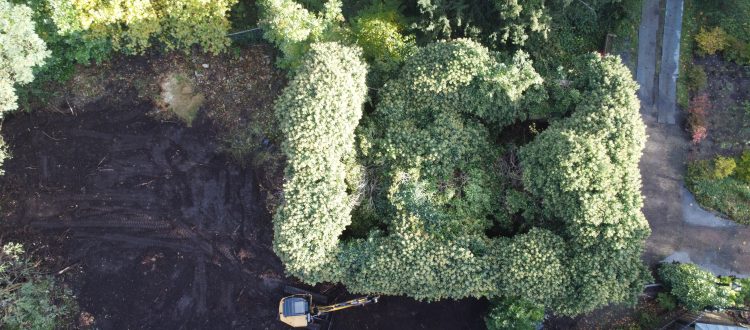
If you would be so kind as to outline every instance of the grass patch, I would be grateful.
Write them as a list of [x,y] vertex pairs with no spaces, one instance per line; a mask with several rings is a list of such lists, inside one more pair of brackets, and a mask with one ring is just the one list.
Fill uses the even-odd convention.
[[743,224],[750,225],[750,185],[740,179],[735,175],[717,179],[716,174],[715,162],[704,160],[690,162],[685,182],[688,188],[694,195],[699,204],[705,208],[720,213],[737,222]]

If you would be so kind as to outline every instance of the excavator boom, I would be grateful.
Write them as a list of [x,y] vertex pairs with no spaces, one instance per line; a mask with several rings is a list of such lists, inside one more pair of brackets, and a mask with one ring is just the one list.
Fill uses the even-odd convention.
[[316,310],[318,315],[331,312],[353,307],[362,306],[372,303],[377,303],[379,298],[378,296],[368,296],[350,300],[332,305],[324,306],[316,306]]

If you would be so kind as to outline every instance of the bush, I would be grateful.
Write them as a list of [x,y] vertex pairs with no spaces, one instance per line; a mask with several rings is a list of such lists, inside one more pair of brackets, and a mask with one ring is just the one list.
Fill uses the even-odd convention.
[[677,303],[676,298],[672,295],[668,293],[662,292],[661,292],[657,294],[657,301],[662,308],[667,310],[670,311],[674,310],[677,306]]
[[703,66],[701,65],[694,65],[689,67],[686,73],[687,77],[687,85],[690,93],[693,94],[697,93],[701,91],[706,87],[707,81],[707,76]]
[[3,175],[4,173],[3,165],[5,160],[11,157],[9,153],[3,137],[4,136],[0,135],[0,175]]
[[71,317],[75,312],[77,308],[69,290],[62,288],[49,277],[42,274],[34,261],[25,255],[22,245],[15,243],[8,243],[3,246],[0,252],[0,319],[5,328],[14,329],[56,329],[64,327],[71,323]]
[[703,93],[693,98],[688,109],[688,129],[691,134],[693,143],[697,144],[704,140],[707,136],[707,113],[711,106],[711,104],[707,94]]
[[659,269],[659,275],[666,286],[677,299],[682,304],[689,310],[698,311],[708,307],[716,307],[720,308],[729,306],[731,302],[730,297],[733,295],[731,287],[717,284],[717,279],[713,274],[693,264],[686,264],[674,262],[662,264]]
[[200,45],[204,51],[216,54],[222,51],[229,45],[230,41],[226,36],[230,23],[227,17],[229,9],[239,0],[215,0],[211,1],[199,0],[158,1],[146,0],[120,0],[110,1],[94,0],[50,0],[53,10],[53,18],[62,35],[84,34],[84,38],[91,40],[95,43],[110,40],[114,49],[130,54],[143,54],[155,39],[168,50],[176,49],[189,51],[193,45]]
[[733,36],[729,36],[728,45],[725,50],[725,56],[728,60],[732,61],[741,65],[750,65],[750,44],[737,38]]
[[485,323],[488,330],[502,330],[506,329],[521,330],[533,330],[544,320],[544,307],[540,305],[518,298],[501,298],[490,301],[490,309],[485,319]]
[[700,52],[705,55],[712,55],[725,49],[729,43],[729,37],[725,31],[720,27],[716,27],[710,30],[706,30],[702,28],[695,38],[699,48]]
[[739,158],[739,159],[735,173],[738,178],[746,183],[750,184],[750,150],[745,150]]
[[[702,160],[688,163],[688,169],[685,181],[688,189],[694,194],[696,199],[701,206],[707,209],[722,213],[734,221],[745,224],[750,224],[750,186],[739,178],[729,176],[722,179],[716,179],[715,174],[715,170],[713,162]],[[742,177],[743,173],[742,166],[742,157],[740,157],[740,163],[737,167],[736,172],[736,177]]]
[[714,168],[713,175],[714,179],[720,180],[725,178],[733,174],[737,166],[734,159],[729,157],[724,157],[720,156],[714,159]]
[[15,5],[5,0],[0,0],[0,120],[2,120],[4,112],[17,109],[17,97],[14,86],[30,83],[34,78],[32,69],[36,66],[43,64],[49,53],[43,40],[39,38],[34,29],[34,23],[32,19],[32,12],[30,8],[24,5]]

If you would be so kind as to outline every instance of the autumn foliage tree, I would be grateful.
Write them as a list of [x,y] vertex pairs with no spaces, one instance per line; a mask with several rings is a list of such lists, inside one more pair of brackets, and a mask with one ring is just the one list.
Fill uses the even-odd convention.
[[168,1],[138,0],[50,0],[53,8],[53,18],[61,34],[85,33],[87,39],[110,41],[115,50],[120,50],[132,54],[141,54],[156,41],[168,49],[188,50],[194,45],[199,45],[206,51],[216,54],[222,51],[228,46],[230,41],[226,36],[230,24],[227,17],[228,11],[238,0],[172,0]]

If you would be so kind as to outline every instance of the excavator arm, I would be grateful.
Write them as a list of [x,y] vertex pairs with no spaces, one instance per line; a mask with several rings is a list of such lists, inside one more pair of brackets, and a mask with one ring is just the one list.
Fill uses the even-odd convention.
[[319,315],[336,311],[353,307],[362,306],[372,303],[377,303],[380,296],[368,296],[350,300],[332,305],[324,306],[315,306],[316,315]]

